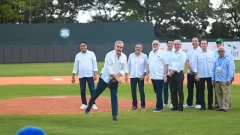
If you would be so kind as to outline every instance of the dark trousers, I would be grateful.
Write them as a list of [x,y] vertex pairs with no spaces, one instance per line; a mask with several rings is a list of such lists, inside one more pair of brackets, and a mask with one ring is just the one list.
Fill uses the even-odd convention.
[[[183,91],[183,87],[184,75],[182,71],[178,73],[177,72],[172,75],[172,77],[170,77],[170,81],[171,81],[170,85],[171,93],[171,98],[173,106],[174,109],[178,109],[177,108],[181,110],[183,110],[184,95]],[[178,99],[179,96],[179,101]]]
[[[168,77],[167,75],[167,82],[165,83],[164,81],[164,93],[163,91],[164,95],[164,104],[168,104],[168,100],[169,94],[168,93],[168,89],[170,85],[169,75]],[[171,91],[170,90],[170,92],[171,92]]]
[[152,82],[152,86],[153,84],[154,91],[156,94],[156,100],[157,98],[156,105],[156,109],[158,109],[162,110],[163,108],[162,94],[163,82],[165,81],[161,80],[157,80],[153,79],[151,80]]
[[205,81],[207,82],[208,96],[208,106],[212,106],[213,102],[213,91],[212,78],[210,77],[208,78],[200,78],[199,84],[200,92],[200,97],[201,107],[205,107],[205,91],[204,93],[205,89]]
[[[95,91],[94,86],[94,82],[93,77],[82,77],[84,78],[79,78],[80,86],[80,90],[81,96],[82,104],[86,104],[87,106],[86,95],[86,83],[87,81],[88,85],[90,92],[91,96],[92,96],[94,89]],[[95,105],[95,102],[94,103]]]
[[145,100],[144,85],[144,80],[140,80],[140,78],[130,78],[131,82],[130,80],[131,85],[132,99],[132,106],[133,106],[137,107],[138,103],[137,102],[137,98],[136,89],[138,83],[138,86],[140,94],[141,103],[141,107],[144,107],[145,109]]
[[[107,88],[108,84],[109,83],[104,82],[104,81],[100,76],[99,79],[96,89],[96,90],[93,95],[94,96],[91,96],[89,103],[89,107],[93,107],[92,106],[95,101],[103,91]],[[110,89],[111,94],[111,98],[112,114],[113,116],[117,116],[118,114],[118,99],[117,95],[118,91],[118,88],[114,89]]]
[[192,106],[193,104],[193,99],[194,89],[194,85],[195,83],[196,93],[196,105],[200,105],[200,97],[199,84],[198,86],[199,81],[195,81],[195,76],[190,74],[187,74],[187,84],[188,92],[187,105]]

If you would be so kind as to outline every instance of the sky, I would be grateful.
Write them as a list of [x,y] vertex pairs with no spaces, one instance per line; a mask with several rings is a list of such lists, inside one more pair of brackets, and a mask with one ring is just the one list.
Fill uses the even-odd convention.
[[[95,14],[94,13],[93,11],[89,13],[90,12],[79,11],[77,19],[80,23],[87,23],[87,21],[91,19],[91,14]],[[218,2],[219,4],[221,0],[210,0],[213,5],[214,9],[215,8],[219,6]],[[212,23],[214,21],[211,19],[208,20]]]

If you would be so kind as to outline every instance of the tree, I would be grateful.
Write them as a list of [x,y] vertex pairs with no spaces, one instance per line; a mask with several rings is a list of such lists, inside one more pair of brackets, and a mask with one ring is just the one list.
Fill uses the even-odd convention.
[[210,0],[203,0],[199,1],[191,0],[134,0],[130,1],[126,0],[121,0],[123,1],[121,5],[122,6],[121,10],[125,13],[125,19],[128,21],[136,21],[153,22],[154,24],[155,34],[159,39],[176,38],[183,39],[188,38],[192,38],[192,36],[197,36],[201,37],[205,35],[208,24],[209,26],[208,18],[212,16],[212,10]]
[[79,8],[83,5],[85,1],[83,0],[58,0],[59,2],[58,6],[53,6],[52,4],[52,0],[1,0],[0,3],[0,23],[52,23],[77,23],[77,19]]
[[[223,0],[221,5],[217,11],[216,14],[216,18],[218,23],[222,22],[226,24],[226,25],[232,29],[231,35],[229,35],[233,38],[240,38],[240,1],[238,0]],[[228,31],[225,32],[228,33]]]
[[7,0],[1,0],[0,3],[0,23],[20,23],[18,22],[24,18],[24,15],[21,13],[24,12],[27,8],[27,6],[25,0],[13,0],[15,1]]

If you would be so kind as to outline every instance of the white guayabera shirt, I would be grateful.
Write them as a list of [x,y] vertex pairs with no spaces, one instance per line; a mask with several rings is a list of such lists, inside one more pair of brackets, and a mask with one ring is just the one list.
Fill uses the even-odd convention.
[[139,56],[138,57],[135,53],[131,53],[129,56],[128,61],[128,68],[127,73],[130,73],[130,78],[141,78],[144,73],[146,72],[147,66],[147,59],[148,59],[146,54],[142,53],[141,52]]
[[88,77],[92,77],[94,76],[94,72],[98,71],[97,62],[96,56],[95,56],[94,52],[87,50],[86,53],[78,52],[80,53],[76,54],[75,59],[73,71],[72,73],[77,74],[75,73],[79,72],[79,78]]
[[111,74],[118,75],[116,74],[121,73],[123,75],[126,73],[127,69],[127,58],[125,54],[123,53],[121,53],[121,55],[118,60],[118,57],[115,50],[113,50],[106,54],[106,56],[104,62],[104,66],[101,72],[101,78],[105,81],[103,82],[109,83],[109,82],[112,77],[110,76]]

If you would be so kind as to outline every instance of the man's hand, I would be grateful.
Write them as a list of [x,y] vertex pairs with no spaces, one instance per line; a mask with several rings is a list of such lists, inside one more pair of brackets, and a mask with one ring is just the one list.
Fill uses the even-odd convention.
[[214,86],[215,85],[215,81],[213,79],[212,81],[212,85]]
[[121,78],[119,76],[119,79],[118,77],[116,81],[121,84],[122,82]]
[[71,81],[73,85],[75,82],[75,76],[72,76],[72,80]]
[[195,76],[195,81],[199,81],[199,77],[197,73]]
[[167,81],[167,76],[164,76],[164,83],[168,82]]
[[232,83],[228,81],[227,80],[226,85],[230,85]]
[[172,75],[173,75],[175,71],[173,70],[172,71],[171,69],[170,74],[169,76],[172,77]]
[[149,80],[149,75],[146,75],[146,82],[150,81]]
[[233,82],[234,80],[234,74],[233,77],[231,81]]
[[190,70],[190,74],[193,75],[194,74],[192,70]]
[[95,82],[97,79],[97,74],[94,74],[93,79]]
[[145,76],[143,74],[140,79],[140,80],[144,80]]
[[125,82],[128,82],[128,76],[129,75],[125,74]]

